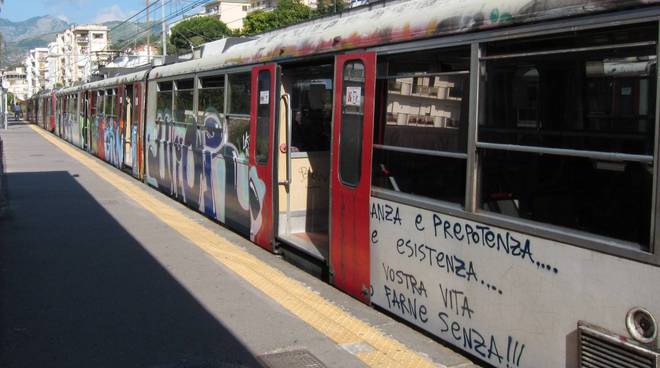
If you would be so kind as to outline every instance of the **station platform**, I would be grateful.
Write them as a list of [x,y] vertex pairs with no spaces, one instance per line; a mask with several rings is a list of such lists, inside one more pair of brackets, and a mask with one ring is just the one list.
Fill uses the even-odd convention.
[[266,367],[440,367],[465,368],[481,366],[430,337],[346,295],[318,279],[134,179],[120,171],[35,126],[16,121],[6,130],[0,130],[3,139],[10,208],[0,220],[0,367],[142,367],[157,368]]

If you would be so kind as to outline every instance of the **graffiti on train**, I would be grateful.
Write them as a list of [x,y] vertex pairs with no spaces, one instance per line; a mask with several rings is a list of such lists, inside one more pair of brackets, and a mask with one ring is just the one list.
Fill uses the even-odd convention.
[[140,172],[140,167],[139,148],[138,150],[139,144],[139,140],[138,125],[133,123],[130,134],[131,138],[131,145],[130,149],[132,168],[131,172],[133,176],[139,177]]
[[466,350],[498,367],[521,367],[530,364],[526,357],[536,355],[543,346],[535,343],[536,335],[521,332],[514,327],[520,318],[511,302],[524,295],[527,280],[533,278],[553,281],[560,273],[560,268],[537,246],[542,240],[487,225],[461,219],[455,217],[372,197],[370,210],[371,276],[371,302],[455,345]]
[[248,159],[249,137],[249,120],[228,118],[214,109],[209,107],[201,117],[201,125],[193,121],[185,124],[173,123],[171,112],[166,110],[157,111],[155,122],[148,122],[146,133],[146,179],[149,184],[173,196],[192,207],[246,235],[261,223],[260,211],[265,191],[265,183],[257,177],[255,169],[249,167]]
[[116,117],[108,116],[105,120],[102,132],[98,135],[102,136],[103,140],[102,144],[105,155],[104,159],[115,166],[120,168],[123,162],[123,155],[124,151],[123,146],[124,138],[120,122]]

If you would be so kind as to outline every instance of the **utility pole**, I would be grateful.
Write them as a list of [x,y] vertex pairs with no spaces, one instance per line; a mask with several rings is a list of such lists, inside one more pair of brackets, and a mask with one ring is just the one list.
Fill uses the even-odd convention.
[[148,28],[147,35],[147,60],[149,64],[151,62],[150,47],[150,41],[151,29],[149,21],[149,0],[146,0],[146,23]]
[[7,113],[8,108],[7,103],[8,105],[7,97],[8,93],[9,83],[7,79],[3,76],[2,79],[0,87],[1,87],[2,97],[2,122],[4,126],[4,129],[7,130],[8,126],[8,111]]
[[162,49],[163,57],[162,55],[163,61],[161,62],[165,63],[165,60],[167,52],[167,48],[166,37],[167,37],[166,30],[166,26],[164,14],[164,7],[163,0],[160,0],[161,6],[161,14],[162,34]]

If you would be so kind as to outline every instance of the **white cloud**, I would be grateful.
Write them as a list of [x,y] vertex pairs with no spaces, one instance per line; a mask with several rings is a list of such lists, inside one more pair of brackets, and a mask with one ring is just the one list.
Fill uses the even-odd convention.
[[118,5],[112,5],[114,6],[104,8],[99,11],[96,16],[94,22],[97,23],[102,23],[112,21],[119,21],[124,20],[137,12],[134,10],[123,11]]
[[64,15],[57,15],[56,17],[61,20],[65,22],[70,23],[70,19]]

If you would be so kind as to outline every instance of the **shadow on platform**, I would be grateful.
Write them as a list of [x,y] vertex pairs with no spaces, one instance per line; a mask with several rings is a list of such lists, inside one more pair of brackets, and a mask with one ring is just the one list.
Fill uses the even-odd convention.
[[238,339],[213,316],[176,280],[67,172],[8,173],[13,216],[7,220],[0,220],[0,367],[31,367],[259,367],[259,363]]

